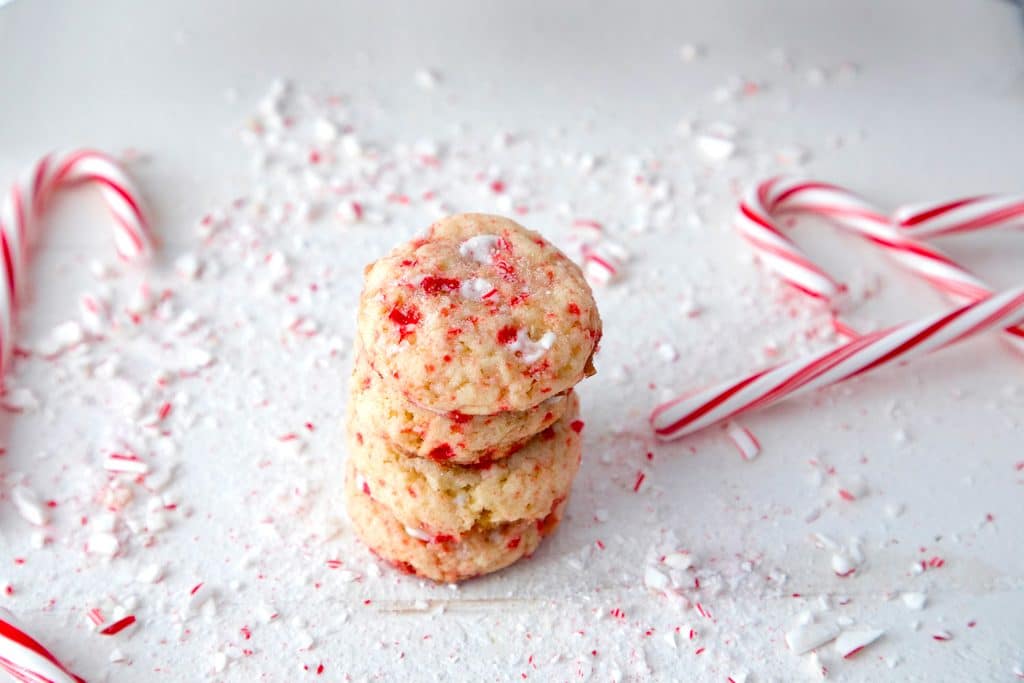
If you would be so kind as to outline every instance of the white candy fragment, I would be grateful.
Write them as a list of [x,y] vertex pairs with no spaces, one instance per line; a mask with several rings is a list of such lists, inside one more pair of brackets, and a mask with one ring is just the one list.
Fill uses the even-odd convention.
[[924,593],[916,592],[906,592],[901,595],[901,598],[905,606],[913,610],[920,610],[924,608],[928,597]]
[[856,570],[856,565],[853,560],[843,553],[836,553],[832,555],[831,566],[836,576],[845,577],[852,575]]
[[691,554],[682,552],[674,552],[666,555],[663,561],[668,566],[680,570],[686,570],[693,566],[693,559]]
[[761,445],[751,431],[734,421],[727,423],[726,430],[729,438],[739,451],[744,460],[750,461],[758,457],[761,451]]
[[272,605],[266,604],[262,604],[256,608],[255,613],[257,618],[264,624],[268,624],[278,618],[279,615],[277,611]]
[[221,673],[226,669],[228,662],[227,655],[223,652],[217,651],[212,657],[212,668],[215,673]]
[[656,351],[661,358],[667,362],[673,362],[679,359],[679,354],[676,348],[670,342],[664,341],[658,341],[656,344]]
[[314,136],[319,143],[327,144],[334,142],[338,137],[339,131],[337,125],[328,119],[323,117],[318,117],[314,123],[313,128]]
[[433,70],[425,68],[422,68],[416,71],[415,78],[416,83],[421,89],[428,90],[432,90],[437,86],[440,79],[438,74]]
[[54,327],[49,336],[35,346],[37,351],[41,356],[52,358],[81,343],[84,338],[84,332],[81,326],[76,321],[68,321]]
[[202,269],[202,263],[193,253],[186,253],[179,257],[175,262],[174,267],[179,276],[186,280],[191,281],[195,280],[199,275]]
[[84,293],[79,300],[79,310],[82,321],[86,329],[93,334],[99,334],[104,331],[108,324],[109,318],[109,306],[105,300],[95,295],[88,293]]
[[431,540],[431,536],[422,530],[406,525],[405,530],[406,534],[413,538],[424,542],[428,542]]
[[307,630],[301,629],[296,634],[295,645],[297,650],[304,651],[312,649],[315,643],[313,636]]
[[140,583],[153,584],[158,583],[163,576],[163,569],[160,564],[153,563],[145,566],[138,572],[136,578]]
[[496,249],[500,238],[495,235],[477,235],[466,240],[460,245],[459,249],[460,255],[466,258],[470,258],[479,263],[486,264],[493,264],[493,253]]
[[180,353],[179,358],[178,369],[185,372],[194,371],[209,366],[213,361],[212,355],[208,352],[200,348],[184,348]]
[[840,630],[832,624],[819,624],[809,623],[800,625],[785,634],[785,640],[790,650],[799,655],[818,648],[836,638]]
[[879,629],[860,629],[858,630],[846,631],[839,635],[835,642],[835,650],[844,658],[848,658],[853,656],[861,650],[879,639],[886,631]]
[[626,249],[614,242],[602,238],[599,242],[592,244],[585,244],[581,251],[584,275],[591,285],[606,285],[618,279],[622,274],[623,269],[630,256]]
[[696,137],[695,142],[696,149],[703,157],[709,161],[717,163],[724,162],[733,156],[736,148],[736,143],[732,140],[724,136],[708,134],[702,134]]
[[49,515],[46,507],[39,499],[36,493],[31,489],[24,485],[20,485],[13,488],[11,492],[12,500],[16,509],[21,516],[23,518],[31,524],[38,526],[44,526],[49,520]]
[[653,590],[662,591],[669,587],[669,578],[663,573],[650,565],[645,568],[644,579],[645,586]]
[[107,532],[98,532],[91,534],[87,542],[87,552],[94,554],[108,557],[112,557],[119,551],[119,541],[113,533]]
[[688,43],[681,46],[679,53],[681,60],[685,63],[690,63],[694,61],[702,55],[703,51],[702,47],[696,44]]
[[208,583],[200,583],[192,589],[186,604],[186,609],[191,612],[198,610],[210,601],[214,597],[215,591]]
[[33,393],[29,389],[21,387],[9,388],[3,396],[2,403],[7,409],[15,411],[31,412],[37,410],[40,406],[39,402]]
[[363,205],[358,202],[353,200],[345,200],[340,203],[337,209],[336,213],[341,222],[348,224],[356,223],[362,220],[364,213]]
[[531,364],[539,360],[553,345],[556,339],[556,335],[552,332],[546,332],[538,341],[533,341],[525,330],[519,330],[515,339],[506,345],[509,349],[515,353],[519,353],[522,360],[527,364]]
[[463,298],[473,301],[480,301],[495,295],[497,291],[489,281],[481,278],[471,278],[462,282],[460,286],[460,293]]
[[136,474],[146,474],[149,470],[148,464],[143,461],[134,453],[111,453],[104,459],[103,466],[104,469],[111,472],[120,472]]

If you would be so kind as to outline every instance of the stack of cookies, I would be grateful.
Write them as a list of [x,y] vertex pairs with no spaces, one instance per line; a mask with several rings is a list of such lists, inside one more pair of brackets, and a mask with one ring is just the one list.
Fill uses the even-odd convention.
[[538,234],[502,217],[465,213],[436,222],[425,235],[399,247],[367,268],[358,314],[357,350],[348,403],[349,456],[346,475],[348,514],[357,533],[374,552],[403,570],[439,581],[457,581],[500,569],[531,553],[558,525],[580,462],[582,421],[573,385],[593,373],[592,359],[602,333],[601,322],[592,294],[578,267]]

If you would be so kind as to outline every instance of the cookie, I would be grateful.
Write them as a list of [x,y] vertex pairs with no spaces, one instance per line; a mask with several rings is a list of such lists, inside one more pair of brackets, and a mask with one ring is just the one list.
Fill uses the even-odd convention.
[[558,500],[544,516],[536,520],[526,520],[494,526],[478,526],[463,534],[460,540],[429,538],[412,529],[407,529],[388,509],[360,488],[354,467],[350,463],[346,477],[346,493],[348,515],[356,533],[372,551],[404,572],[421,576],[440,582],[456,582],[502,569],[535,551],[544,536],[551,534],[559,524],[566,500]]
[[565,391],[593,372],[592,358],[603,330],[592,293],[578,266],[537,233],[503,217],[463,213],[432,224],[425,236],[399,247],[367,268],[358,314],[358,332],[369,361],[389,386],[414,404],[434,411],[481,415],[527,410]]
[[364,438],[385,440],[398,450],[414,456],[429,458],[437,462],[452,464],[469,464],[499,459],[518,449],[529,438],[545,429],[563,416],[569,403],[568,392],[554,396],[525,411],[509,411],[492,415],[472,415],[437,413],[411,404],[400,395],[389,391],[361,352],[357,352],[352,375],[348,408],[350,427]]
[[567,496],[580,462],[582,422],[578,420],[578,399],[574,393],[569,395],[569,405],[565,415],[551,426],[531,439],[519,450],[505,458],[479,465],[441,465],[428,459],[407,456],[380,439],[360,438],[354,429],[349,430],[349,460],[360,474],[361,484],[405,526],[422,531],[426,536],[459,538],[478,524],[488,526],[543,517],[553,507],[556,500]]

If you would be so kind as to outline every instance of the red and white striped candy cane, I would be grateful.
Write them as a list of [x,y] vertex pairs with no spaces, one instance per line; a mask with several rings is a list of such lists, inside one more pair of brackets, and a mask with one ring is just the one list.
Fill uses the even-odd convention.
[[656,435],[666,439],[679,438],[740,413],[774,404],[784,399],[846,380],[890,363],[908,360],[951,345],[986,331],[1024,323],[1024,286],[994,295],[944,314],[859,337],[839,346],[693,394],[686,395],[658,406],[651,415],[651,423]]
[[86,683],[83,679],[70,672],[51,652],[30,635],[16,621],[12,614],[0,607],[0,672],[7,672],[14,680],[29,683]]
[[[992,320],[1009,322],[1005,335],[1019,348],[1024,348],[1024,319],[1004,314],[1001,308],[989,311],[991,301],[999,302],[1004,295],[994,295],[987,285],[936,249],[899,232],[894,221],[856,195],[835,185],[805,179],[778,177],[758,183],[741,202],[736,222],[742,236],[753,246],[763,264],[799,290],[829,303],[835,315],[836,300],[845,288],[809,258],[777,227],[776,218],[786,214],[815,213],[875,244],[903,266],[954,299],[975,303],[954,311],[953,318],[939,317],[860,337],[838,318],[835,325],[854,340],[804,360],[799,360],[702,392],[682,396],[657,407],[650,418],[656,433],[663,438],[677,438],[734,415],[775,402],[793,394],[834,383],[899,358],[905,358],[946,346],[992,326]],[[1016,225],[1019,221],[1015,198],[982,197],[897,211],[906,225],[934,234]],[[974,321],[971,328],[962,330],[963,320]],[[921,324],[927,325],[927,333],[919,337]]]
[[119,165],[106,155],[92,150],[79,150],[66,153],[46,156],[36,164],[22,181],[14,183],[0,201],[0,268],[3,282],[0,286],[0,378],[12,351],[13,316],[26,273],[30,246],[38,230],[38,222],[52,194],[62,188],[85,183],[96,185],[115,220],[114,238],[118,254],[125,260],[134,260],[152,253],[154,242],[136,189]]
[[893,221],[902,233],[915,238],[925,238],[1004,226],[1024,227],[1024,195],[1012,196],[989,195],[961,199],[949,202],[913,205],[899,208],[893,215]]
[[[819,215],[869,241],[904,267],[959,303],[977,301],[992,294],[993,290],[981,280],[934,247],[899,233],[890,218],[855,194],[836,185],[798,178],[777,177],[756,184],[741,202],[736,221],[740,233],[753,247],[762,263],[792,285],[811,296],[828,301],[835,309],[835,299],[845,288],[806,256],[800,248],[779,229],[775,219],[784,215],[807,214]],[[1024,329],[1016,326],[1007,331],[1007,337],[1017,348],[1024,348]],[[986,227],[994,228],[1010,224],[1008,220],[990,221]],[[927,216],[927,208],[922,212],[905,212],[910,216]],[[932,225],[923,218],[917,225]]]

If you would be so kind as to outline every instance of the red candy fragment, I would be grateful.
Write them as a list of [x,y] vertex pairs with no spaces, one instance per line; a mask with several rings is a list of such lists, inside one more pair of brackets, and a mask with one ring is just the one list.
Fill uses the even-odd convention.
[[458,279],[433,276],[428,276],[423,278],[421,285],[424,291],[429,294],[436,294],[444,292],[451,292],[459,289],[460,283]]
[[585,423],[581,420],[576,420],[572,421],[570,425],[571,429],[577,433],[581,433],[584,427]]
[[397,306],[393,307],[388,316],[389,320],[399,326],[400,341],[404,340],[405,337],[413,333],[413,328],[420,322],[420,314],[417,308],[411,306],[404,310]]
[[455,453],[449,444],[445,443],[436,447],[429,452],[427,456],[429,459],[440,462],[444,462],[454,457]]
[[512,326],[504,326],[497,332],[497,339],[500,344],[506,345],[515,341],[518,335],[518,330]]

